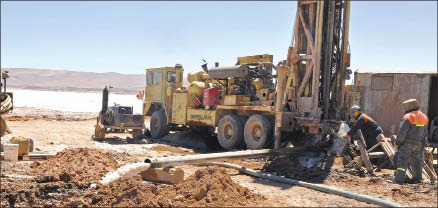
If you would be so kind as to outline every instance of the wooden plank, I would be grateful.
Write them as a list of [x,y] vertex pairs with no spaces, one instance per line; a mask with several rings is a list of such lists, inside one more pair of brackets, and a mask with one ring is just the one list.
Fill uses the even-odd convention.
[[299,56],[299,59],[302,60],[307,60],[315,58],[314,57],[312,54],[310,55]]
[[372,153],[368,153],[370,159],[379,158],[385,157],[387,155],[383,152],[370,152]]
[[366,151],[369,152],[370,152],[379,146],[380,146],[380,143],[378,143],[372,147],[371,148]]
[[29,153],[31,154],[21,156],[23,161],[40,160],[46,160],[54,156],[56,154],[44,153]]
[[307,66],[306,68],[306,72],[301,84],[300,83],[300,87],[299,87],[297,96],[300,96],[307,84],[310,78],[311,72],[313,71],[314,65],[312,60],[311,62],[306,64]]
[[178,168],[172,168],[169,167],[165,168],[150,168],[147,170],[140,173],[140,174],[144,180],[152,181],[171,184],[176,184],[180,183],[185,180],[184,179],[184,172],[182,169]]
[[429,178],[432,182],[436,182],[437,180],[437,176],[433,168],[429,168],[429,167],[426,162],[425,162],[423,166],[423,171],[424,169],[423,174],[425,170],[425,172],[429,175]]
[[361,139],[358,140],[358,144],[360,149],[361,155],[360,154],[361,161],[363,161],[367,170],[369,173],[373,173],[373,167],[369,159],[368,152],[367,153],[365,145],[362,141],[364,140],[363,137],[361,130],[358,130],[358,134]]
[[393,165],[397,164],[396,163],[396,161],[394,161],[394,157],[395,153],[394,149],[391,143],[390,144],[386,138],[385,138],[383,134],[379,134],[377,137],[377,139],[383,150],[386,154]]
[[304,5],[318,3],[318,0],[308,0],[304,1],[300,1],[300,5]]

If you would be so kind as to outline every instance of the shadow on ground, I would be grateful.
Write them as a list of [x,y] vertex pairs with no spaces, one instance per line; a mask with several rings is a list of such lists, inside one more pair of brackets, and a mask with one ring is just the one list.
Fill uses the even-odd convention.
[[[292,153],[284,157],[277,157],[277,156],[269,158],[267,162],[262,169],[263,172],[269,173],[291,179],[312,183],[316,183],[321,184],[328,179],[333,172],[332,168],[334,164],[334,156],[326,156],[324,153],[307,151],[308,152],[302,152]],[[254,183],[260,183],[266,185],[277,186],[286,189],[291,187],[295,185],[271,182],[266,180],[254,179]]]
[[215,152],[224,151],[222,147],[219,144],[216,137],[210,134],[201,134],[196,132],[188,131],[180,131],[176,132],[173,132],[161,138],[157,139],[152,139],[147,133],[141,140],[133,139],[128,135],[124,138],[121,136],[109,135],[104,139],[97,139],[93,138],[94,141],[114,145],[139,144],[161,144],[171,146],[176,148],[181,147],[191,149],[197,153],[210,153]]

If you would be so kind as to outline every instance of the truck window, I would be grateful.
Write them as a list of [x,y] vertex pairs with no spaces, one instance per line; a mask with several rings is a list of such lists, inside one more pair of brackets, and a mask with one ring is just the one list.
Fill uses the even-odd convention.
[[161,85],[162,79],[162,72],[155,71],[153,74],[153,78],[152,83],[154,85]]
[[153,72],[148,71],[146,74],[146,84],[148,85],[152,85],[152,80]]
[[170,82],[176,82],[176,72],[172,71],[168,71],[167,74],[167,81]]
[[182,72],[179,72],[179,76],[178,79],[179,77],[178,82],[179,83],[183,82],[182,81],[183,76]]

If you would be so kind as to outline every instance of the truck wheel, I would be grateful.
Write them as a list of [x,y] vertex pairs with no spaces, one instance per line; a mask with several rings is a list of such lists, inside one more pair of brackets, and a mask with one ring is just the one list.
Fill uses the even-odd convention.
[[132,138],[136,140],[138,140],[142,139],[143,135],[143,133],[141,129],[134,129],[132,132]]
[[235,115],[225,115],[224,117],[220,119],[218,127],[218,141],[219,143],[223,148],[228,150],[240,147],[243,143],[243,125],[240,119]]
[[160,110],[159,111],[155,111],[152,115],[150,122],[150,127],[151,135],[153,139],[157,139],[168,134],[169,130],[167,123],[167,119],[165,114],[164,111]]
[[261,149],[266,147],[268,143],[268,142],[272,137],[272,128],[271,124],[268,119],[264,116],[263,115],[255,114],[250,117],[247,121],[245,125],[244,132],[244,139],[246,144],[249,149]]

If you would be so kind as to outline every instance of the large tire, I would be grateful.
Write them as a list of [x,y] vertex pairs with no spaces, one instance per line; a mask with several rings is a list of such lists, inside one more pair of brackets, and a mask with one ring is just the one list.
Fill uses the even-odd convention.
[[265,116],[257,114],[250,116],[245,125],[244,132],[244,139],[248,149],[262,149],[266,147],[270,142],[272,138],[272,126],[269,120]]
[[167,124],[167,119],[164,111],[162,110],[158,110],[160,111],[155,111],[152,115],[151,119],[150,120],[150,129],[151,135],[153,139],[157,139],[162,137],[168,134],[169,130],[169,128]]
[[218,141],[221,146],[225,149],[228,150],[237,148],[242,146],[243,142],[243,124],[237,115],[225,115],[224,117],[220,119],[218,127]]

